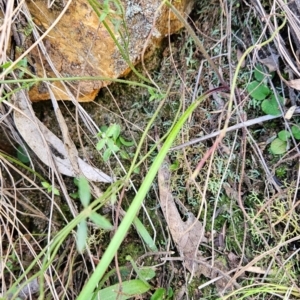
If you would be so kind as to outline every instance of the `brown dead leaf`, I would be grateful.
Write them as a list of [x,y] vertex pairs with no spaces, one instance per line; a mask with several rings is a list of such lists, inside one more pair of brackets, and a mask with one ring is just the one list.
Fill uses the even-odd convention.
[[[223,185],[223,187],[227,196],[230,198],[236,200],[237,202],[239,198],[239,194],[238,191],[231,187],[229,183],[225,182]],[[243,194],[244,193],[241,193],[241,197]]]
[[294,79],[296,80],[285,81],[285,82],[288,86],[297,90],[300,90],[300,79]]
[[293,116],[297,108],[297,107],[298,106],[295,105],[291,106],[285,114],[284,118],[288,120],[290,120]]
[[[241,60],[244,53],[241,49],[237,48],[237,49],[236,53],[238,62]],[[246,64],[245,58],[241,63],[241,68],[244,68]]]
[[[217,259],[212,262],[203,257],[198,250],[199,245],[202,243],[207,243],[207,239],[204,235],[204,229],[202,223],[191,213],[186,211],[185,213],[188,217],[187,222],[183,222],[179,213],[173,196],[169,188],[170,177],[171,177],[169,169],[169,163],[165,160],[158,172],[158,179],[160,204],[171,234],[173,239],[180,254],[183,258],[184,264],[188,271],[197,276],[203,275],[211,279],[216,279],[215,283],[218,290],[221,294],[226,286],[226,290],[230,290],[233,288],[233,284],[229,284],[230,277],[224,273],[229,271],[225,259]],[[178,200],[175,201],[179,204],[181,208],[184,208],[183,204]]]
[[[216,108],[218,110],[223,110],[225,105],[225,103],[224,98],[223,100],[219,93],[213,93],[212,96],[215,102]],[[211,89],[211,90],[215,88],[215,86],[211,83],[209,83],[209,89]]]
[[[173,238],[174,242],[175,242],[180,253],[186,258],[193,260],[196,258],[199,244],[203,242],[207,242],[207,240],[204,236],[204,230],[202,224],[195,217],[192,213],[188,213],[188,218],[186,222],[182,221],[180,215],[178,211],[172,194],[169,190],[169,181],[170,179],[169,164],[165,162],[158,172],[158,179],[160,199],[160,205]],[[189,267],[188,270],[192,271]]]
[[228,254],[228,258],[231,263],[235,263],[236,264],[235,266],[236,268],[239,262],[239,258],[240,259],[237,255],[232,252],[229,252]]
[[276,71],[278,68],[278,63],[279,55],[275,54],[271,54],[271,55],[263,59],[259,59],[259,61],[267,67],[270,73],[271,72]]

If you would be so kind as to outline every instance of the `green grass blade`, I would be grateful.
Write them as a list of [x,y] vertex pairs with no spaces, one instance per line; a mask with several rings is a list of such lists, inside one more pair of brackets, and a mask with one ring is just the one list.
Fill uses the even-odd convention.
[[137,231],[143,240],[146,244],[149,249],[154,252],[157,252],[158,250],[156,246],[154,241],[149,233],[145,227],[140,220],[136,217],[133,222],[134,225]]

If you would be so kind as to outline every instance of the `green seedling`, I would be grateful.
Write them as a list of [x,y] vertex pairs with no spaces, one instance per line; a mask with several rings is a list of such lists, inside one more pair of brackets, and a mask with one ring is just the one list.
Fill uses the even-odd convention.
[[287,168],[286,166],[282,166],[278,168],[276,168],[275,173],[278,178],[281,179],[285,178],[287,173]]
[[262,102],[261,107],[264,113],[268,115],[275,115],[273,116],[279,115],[281,114],[280,105],[279,107],[278,101],[280,104],[284,104],[284,98],[279,96],[276,97],[273,93],[269,99],[266,99]]
[[259,65],[254,69],[254,74],[255,80],[249,83],[248,87],[247,85],[247,90],[251,97],[255,99],[256,100],[260,100],[260,101],[265,99],[271,94],[271,90],[270,89],[267,85],[265,80],[265,76],[263,73],[262,67]]
[[[121,285],[118,283],[102,289],[95,292],[92,297],[87,299],[121,299],[125,300],[142,294],[148,292],[152,288],[148,281],[154,278],[156,274],[152,267],[147,267],[139,268],[130,256],[127,256],[126,259],[131,262],[132,266],[135,271],[137,275],[138,279],[131,280],[127,281],[122,281]],[[164,298],[155,298],[158,299],[166,299]]]
[[289,131],[285,130],[280,131],[278,134],[277,138],[273,140],[270,146],[270,150],[272,154],[278,155],[283,154],[288,151],[289,145],[289,141],[292,136],[297,140],[300,140],[300,127],[295,125],[294,124],[291,128],[291,134]]
[[147,284],[147,281],[155,277],[155,272],[152,267],[151,269],[150,267],[142,268],[141,269],[136,265],[134,261],[130,255],[127,255],[126,258],[126,260],[130,262],[134,270],[137,274],[140,279],[146,284]]
[[266,85],[262,83],[257,81],[253,81],[247,86],[247,90],[251,96],[253,98],[257,100],[263,100],[271,93],[270,89]]
[[148,91],[150,95],[149,101],[151,102],[152,101],[160,101],[165,98],[166,95],[162,93],[160,93],[156,90],[152,88],[148,88]]
[[170,165],[170,170],[173,171],[178,170],[180,166],[180,164],[178,160],[174,160],[176,161]]
[[[29,75],[31,77],[35,77],[30,71],[29,73],[28,66],[28,62],[26,57],[23,58],[23,59],[19,61],[11,71],[14,70],[19,70],[18,75],[18,76],[20,79],[24,77],[25,74]],[[11,68],[12,62],[6,62],[0,66],[0,69],[6,70]]]
[[292,134],[296,140],[300,140],[300,126],[294,125],[291,127]]
[[251,97],[255,100],[259,102],[261,101],[261,108],[264,113],[268,115],[280,115],[281,111],[279,105],[284,103],[284,98],[274,94],[267,84],[266,77],[269,76],[273,77],[274,73],[269,74],[265,74],[261,66],[259,64],[255,69],[254,74],[255,80],[249,83],[247,90]]
[[[278,95],[271,91],[267,84],[266,80],[266,76],[272,76],[272,74],[264,74],[262,67],[259,64],[255,69],[254,74],[255,80],[248,85],[247,90],[252,98],[257,101],[261,101],[261,108],[264,113],[268,115],[272,115],[276,116],[281,115],[281,110],[280,106],[284,104],[284,98]],[[291,133],[285,130],[279,132],[277,138],[273,140],[270,146],[270,153],[277,155],[284,154],[288,150],[289,146],[289,140],[291,137]],[[291,131],[294,138],[300,140],[300,130],[298,126],[293,126]]]
[[153,300],[166,300],[173,299],[174,292],[173,292],[172,288],[170,288],[167,290],[164,288],[158,288],[153,294],[150,299]]
[[55,196],[56,195],[59,196],[60,194],[59,190],[47,182],[41,182],[42,186],[47,189],[48,194],[49,193],[53,192]]
[[34,27],[33,23],[31,22],[29,22],[26,26],[26,27],[22,29],[22,31],[25,35],[26,37],[30,36],[33,31]]
[[117,300],[115,299],[121,300],[132,299],[144,293],[148,292],[151,287],[148,283],[144,283],[142,280],[138,279],[133,279],[135,280],[123,281],[121,285],[119,283],[108,287],[103,289],[86,299],[92,300],[93,299],[106,299]]
[[122,137],[120,135],[121,129],[119,124],[112,124],[112,125],[108,127],[103,125],[100,129],[99,133],[97,135],[100,139],[100,140],[97,144],[96,149],[100,151],[100,150],[105,149],[103,154],[102,156],[104,161],[109,161],[107,160],[111,157],[112,153],[116,153],[119,152],[122,158],[126,159],[130,158],[127,152],[120,148],[123,146],[128,147],[129,147],[135,144],[131,141],[127,141]]
[[133,171],[134,174],[140,174],[140,167],[136,167]]
[[[91,196],[89,184],[86,178],[82,177],[81,176],[78,180],[78,192],[80,200],[82,204],[85,209],[88,209],[90,204]],[[77,245],[77,249],[81,254],[85,248],[88,236],[88,228],[86,219],[84,219],[78,224],[77,231],[77,237],[76,241]],[[114,227],[112,225],[106,218],[95,212],[90,212],[88,216],[89,219],[96,225],[100,228],[106,230],[110,230]]]

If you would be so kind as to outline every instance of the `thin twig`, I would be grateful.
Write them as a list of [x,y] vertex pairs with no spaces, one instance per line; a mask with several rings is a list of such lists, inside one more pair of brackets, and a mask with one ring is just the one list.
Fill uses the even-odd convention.
[[[242,122],[227,128],[226,133],[229,132],[243,128],[244,128],[257,124],[264,122],[282,117],[284,116],[282,115],[274,116],[270,115],[266,115],[264,116]],[[170,151],[174,150],[178,150],[188,146],[195,145],[193,144],[199,143],[208,139],[210,139],[217,136],[221,133],[222,129],[217,131],[199,138],[194,139],[190,141],[171,148],[170,147]],[[295,110],[294,116],[300,114],[300,107]]]

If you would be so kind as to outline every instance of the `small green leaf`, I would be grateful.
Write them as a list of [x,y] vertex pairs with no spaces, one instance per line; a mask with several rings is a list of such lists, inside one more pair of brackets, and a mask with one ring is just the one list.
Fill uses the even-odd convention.
[[118,139],[114,141],[115,144],[119,149],[122,145],[122,143],[121,143],[119,138],[116,138]]
[[277,138],[273,141],[272,142],[270,148],[271,153],[275,154],[276,155],[284,154],[287,150],[287,142],[283,141],[278,138]]
[[300,140],[300,127],[295,125],[294,124],[291,128],[292,133],[295,139]]
[[139,269],[139,273],[138,275],[142,278],[147,281],[153,279],[156,275],[156,274],[152,267],[147,267]]
[[101,125],[103,126],[100,126],[100,135],[102,133],[106,133],[106,132],[108,128],[109,127],[105,125]]
[[271,92],[269,88],[265,85],[259,82],[255,81],[252,82],[248,84],[250,85],[247,86],[247,90],[251,96],[252,97],[257,100],[262,100],[266,98],[270,93]]
[[73,179],[74,184],[78,187],[79,183],[79,180],[76,178]]
[[54,187],[55,188],[52,187],[50,188],[54,190],[53,191],[54,195],[59,196],[60,196],[60,193],[58,189]]
[[114,141],[116,141],[120,134],[121,130],[121,128],[119,124],[115,124],[113,125],[114,127],[113,137]]
[[106,149],[103,154],[103,158],[104,162],[107,162],[109,159],[112,153],[111,149]]
[[18,146],[17,151],[17,156],[20,161],[25,164],[29,162],[30,162],[29,158],[25,150],[22,146]]
[[79,199],[79,195],[77,191],[76,193],[70,193],[69,196],[74,199]]
[[149,100],[150,102],[154,100],[160,100],[164,98],[165,96],[165,95],[158,92],[158,91],[151,88],[148,88],[148,93],[149,91],[150,96]]
[[107,128],[106,135],[109,137],[113,137],[114,140],[116,140],[120,133],[120,125],[116,124],[111,125],[108,129]]
[[150,87],[149,86],[148,91],[151,96],[155,95],[154,89]]
[[77,232],[77,236],[76,243],[78,252],[82,253],[85,248],[86,244],[86,242],[88,234],[88,230],[86,220],[82,220],[78,225]]
[[106,143],[106,140],[104,139],[102,139],[97,143],[96,148],[98,151],[102,150]]
[[127,141],[122,137],[120,135],[119,139],[121,143],[122,144],[127,147],[133,146],[134,144],[134,142],[132,141]]
[[107,230],[112,230],[113,228],[113,226],[106,218],[95,212],[93,212],[89,217],[92,221],[93,222],[100,228]]
[[130,156],[129,155],[126,151],[122,150],[119,152],[122,158],[125,159],[130,159]]
[[41,182],[42,186],[47,189],[50,189],[48,188],[52,186],[47,182]]
[[172,298],[174,294],[174,293],[173,289],[170,287],[168,290],[168,299],[174,299]]
[[89,205],[91,196],[90,191],[89,183],[85,177],[80,177],[78,182],[78,186],[79,192],[78,190],[79,196],[79,197],[83,206],[86,207]]
[[107,12],[104,12],[100,15],[99,20],[101,22],[103,22],[106,18],[108,14]]
[[283,130],[278,133],[278,138],[283,141],[288,141],[288,140],[291,136],[290,132],[286,131],[287,130]]
[[59,196],[60,194],[59,190],[54,187],[55,188],[51,187],[53,186],[47,182],[41,182],[42,186],[47,189],[48,194],[49,193],[52,192],[53,189],[53,192],[55,195]]
[[165,299],[166,291],[164,288],[158,288],[155,292],[151,297],[150,300],[161,300]]
[[158,250],[155,244],[155,242],[151,236],[149,232],[143,223],[136,217],[134,220],[134,225],[139,235],[143,240],[149,249],[154,252],[157,252]]
[[112,139],[108,139],[106,145],[107,143],[107,146],[111,151],[116,153],[117,152],[119,151],[119,148]]
[[177,160],[172,164],[170,166],[170,170],[174,171],[178,169],[180,165],[178,160]]
[[120,293],[120,284],[116,284],[108,287],[101,290],[96,294],[91,296],[92,297],[87,300],[93,299],[97,299],[114,300],[118,299],[119,300],[125,300],[136,297],[137,296],[141,297],[141,294],[145,293],[150,290],[151,286],[143,281],[138,279],[134,279],[134,280],[127,281],[123,281],[121,287],[122,293]]
[[266,75],[265,74],[261,65],[257,65],[254,71],[254,75],[255,79],[259,82],[263,81]]
[[[265,99],[262,103],[262,109],[265,114],[270,115],[274,115],[274,116],[282,114],[278,103],[275,96],[273,94],[271,98],[272,99],[266,100]],[[279,101],[279,102],[283,104],[284,100],[282,97],[278,97]]]
[[133,171],[134,174],[140,174],[140,167],[136,167]]
[[17,64],[18,67],[22,67],[26,68],[28,64],[27,59],[25,56],[24,58],[20,60]]
[[12,63],[11,62],[7,62],[3,64],[2,63],[1,68],[6,69],[10,67]]

